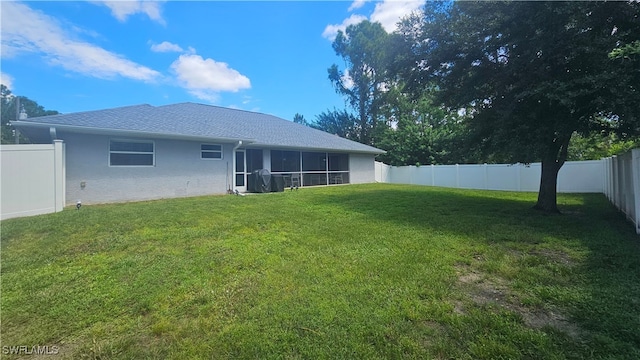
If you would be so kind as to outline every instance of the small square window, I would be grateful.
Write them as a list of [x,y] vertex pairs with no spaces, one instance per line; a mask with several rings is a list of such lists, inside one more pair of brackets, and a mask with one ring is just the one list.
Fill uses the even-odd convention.
[[222,145],[214,144],[202,144],[201,147],[201,159],[210,159],[219,160],[223,158],[222,147]]

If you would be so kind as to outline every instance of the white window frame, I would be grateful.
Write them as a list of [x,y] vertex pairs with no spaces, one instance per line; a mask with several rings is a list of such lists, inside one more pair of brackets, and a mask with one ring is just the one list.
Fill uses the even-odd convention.
[[[223,160],[224,154],[224,148],[222,144],[202,143],[200,146],[200,158],[203,160]],[[219,153],[221,157],[217,158],[209,158],[203,157],[204,152],[205,153]],[[204,151],[203,146],[219,146],[221,150],[205,150]]]
[[[144,140],[122,139],[114,138],[109,140],[108,147],[108,163],[109,167],[125,167],[129,168],[134,167],[155,167],[155,152],[156,148],[154,140]],[[111,154],[152,154],[152,165],[112,165],[111,160]],[[112,142],[133,143],[139,143],[152,144],[153,148],[152,152],[128,151],[112,151],[111,146]]]

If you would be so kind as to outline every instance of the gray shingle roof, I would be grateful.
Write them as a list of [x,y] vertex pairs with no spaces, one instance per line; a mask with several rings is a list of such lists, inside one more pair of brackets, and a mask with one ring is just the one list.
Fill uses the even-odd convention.
[[23,125],[28,126],[61,126],[70,127],[78,131],[95,129],[106,130],[138,132],[168,136],[185,137],[197,137],[221,140],[227,139],[231,141],[244,140],[254,146],[343,151],[380,154],[382,150],[270,115],[253,112],[194,103],[180,103],[161,106],[140,105],[93,111],[47,116],[29,119],[12,123],[19,128]]

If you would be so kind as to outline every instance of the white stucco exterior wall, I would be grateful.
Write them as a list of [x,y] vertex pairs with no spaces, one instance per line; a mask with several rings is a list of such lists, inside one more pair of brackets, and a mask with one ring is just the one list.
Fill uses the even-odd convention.
[[349,157],[350,183],[354,184],[365,183],[375,183],[375,155],[369,154],[350,154]]
[[109,139],[151,140],[149,139],[112,137],[100,135],[76,134],[63,134],[66,144],[67,178],[66,176],[67,205],[75,204],[77,200],[87,204],[145,200],[204,195],[225,193],[233,178],[233,160],[232,151],[234,144],[223,142],[223,159],[219,160],[201,159],[200,145],[207,142],[161,139],[154,139],[155,166],[109,166]]

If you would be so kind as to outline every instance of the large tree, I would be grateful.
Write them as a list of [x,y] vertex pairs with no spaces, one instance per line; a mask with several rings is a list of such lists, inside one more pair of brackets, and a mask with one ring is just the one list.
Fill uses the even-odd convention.
[[429,164],[452,164],[469,162],[471,155],[466,152],[462,143],[465,133],[464,117],[443,107],[433,103],[432,91],[426,91],[415,99],[405,92],[403,86],[398,85],[391,88],[385,96],[385,102],[380,110],[388,126],[379,127],[376,146],[388,152],[379,156],[378,160],[395,166]]
[[17,133],[14,128],[10,125],[10,121],[14,121],[17,120],[19,110],[15,107],[19,102],[21,110],[23,110],[27,117],[34,117],[59,114],[57,111],[50,110],[46,110],[35,101],[23,96],[16,96],[12,94],[11,90],[7,88],[4,84],[0,84],[0,98],[1,120],[1,144],[11,144],[15,143],[16,134],[19,138],[20,142],[28,142],[28,139]]
[[587,136],[576,134],[572,136],[567,158],[568,161],[577,161],[596,160],[624,153],[639,146],[640,142],[637,138],[633,139],[621,140],[618,135],[614,133],[595,132]]
[[636,48],[640,33],[640,2],[456,2],[450,3],[428,3],[420,21],[405,21],[403,34],[412,56],[404,67],[411,70],[405,73],[407,81],[418,92],[428,84],[438,84],[438,100],[451,107],[472,107],[473,118],[470,124],[476,143],[484,153],[512,162],[542,162],[542,173],[536,209],[557,213],[556,189],[558,172],[566,160],[572,134],[577,133],[587,136],[594,131],[619,133],[620,138],[639,133],[640,95],[639,71]]
[[355,117],[346,110],[340,110],[334,109],[325,111],[318,115],[316,117],[315,121],[310,123],[309,126],[341,137],[357,141],[360,132],[357,127],[358,123]]
[[308,126],[310,125],[308,121],[304,118],[304,116],[298,113],[296,113],[293,118],[293,122],[296,123],[303,125]]
[[379,23],[364,21],[357,24],[348,26],[345,31],[339,31],[333,43],[333,50],[345,61],[345,69],[341,71],[336,63],[328,69],[329,78],[337,92],[345,97],[357,115],[357,131],[355,140],[367,144],[373,145],[374,130],[379,120],[378,113],[386,87],[388,83],[387,71],[390,60],[390,55],[388,51],[391,37]]

